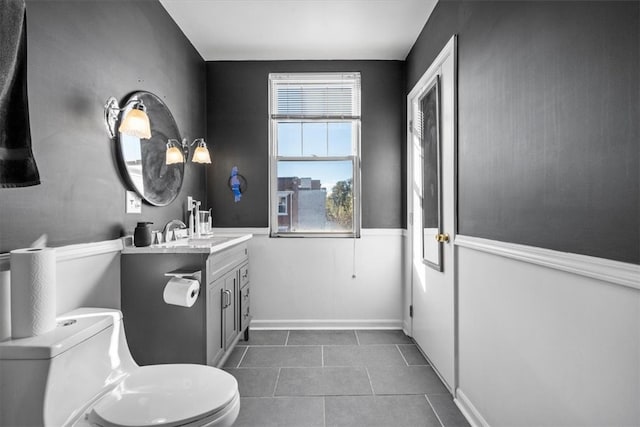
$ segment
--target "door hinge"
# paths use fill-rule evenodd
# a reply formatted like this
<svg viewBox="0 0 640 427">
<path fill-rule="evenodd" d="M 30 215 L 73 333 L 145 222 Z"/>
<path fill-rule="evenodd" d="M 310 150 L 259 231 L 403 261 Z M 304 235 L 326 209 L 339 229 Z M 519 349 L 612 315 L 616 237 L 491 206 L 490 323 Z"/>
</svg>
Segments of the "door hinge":
<svg viewBox="0 0 640 427">
<path fill-rule="evenodd" d="M 409 316 L 412 317 L 413 317 L 413 305 L 410 305 L 409 308 Z"/>
</svg>

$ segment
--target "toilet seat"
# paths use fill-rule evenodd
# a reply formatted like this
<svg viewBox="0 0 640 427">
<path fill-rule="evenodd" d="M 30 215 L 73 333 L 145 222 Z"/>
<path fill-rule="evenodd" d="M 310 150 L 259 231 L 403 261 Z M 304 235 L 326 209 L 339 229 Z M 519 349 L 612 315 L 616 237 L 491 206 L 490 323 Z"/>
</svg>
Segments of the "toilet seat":
<svg viewBox="0 0 640 427">
<path fill-rule="evenodd" d="M 182 364 L 144 366 L 135 370 L 113 390 L 98 401 L 91 410 L 88 420 L 93 424 L 105 427 L 180 426 L 202 420 L 211 423 L 217 419 L 216 412 L 221 417 L 228 413 L 227 406 L 239 405 L 239 399 L 237 382 L 233 376 L 221 370 L 209 366 Z"/>
</svg>

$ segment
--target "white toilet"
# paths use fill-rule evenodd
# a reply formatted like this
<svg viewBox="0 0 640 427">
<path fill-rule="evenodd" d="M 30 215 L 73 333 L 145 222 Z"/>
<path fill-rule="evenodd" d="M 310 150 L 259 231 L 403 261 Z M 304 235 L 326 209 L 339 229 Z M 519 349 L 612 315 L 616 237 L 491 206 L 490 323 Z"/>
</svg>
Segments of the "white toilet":
<svg viewBox="0 0 640 427">
<path fill-rule="evenodd" d="M 140 426 L 231 426 L 239 415 L 240 403 L 237 382 L 233 376 L 219 369 L 208 366 L 189 364 L 156 365 L 139 367 L 132 358 L 127 345 L 120 311 L 111 309 L 81 308 L 58 317 L 58 325 L 55 330 L 39 336 L 0 342 L 0 426 L 97 426 L 101 427 Z"/>
</svg>

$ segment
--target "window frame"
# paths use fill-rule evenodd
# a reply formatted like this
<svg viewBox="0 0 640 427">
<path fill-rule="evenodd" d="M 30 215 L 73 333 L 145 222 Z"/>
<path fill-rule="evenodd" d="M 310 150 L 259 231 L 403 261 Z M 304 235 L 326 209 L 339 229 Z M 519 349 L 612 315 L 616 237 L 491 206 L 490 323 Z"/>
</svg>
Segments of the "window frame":
<svg viewBox="0 0 640 427">
<path fill-rule="evenodd" d="M 269 132 L 269 199 L 270 237 L 318 237 L 359 238 L 361 230 L 361 134 L 360 99 L 361 95 L 360 72 L 330 72 L 328 73 L 269 73 L 269 104 L 268 108 Z M 312 162 L 349 161 L 352 165 L 352 230 L 330 231 L 280 231 L 278 223 L 279 207 L 278 172 L 278 162 Z M 345 75 L 357 75 L 358 88 L 357 99 L 357 115 L 349 117 L 339 116 L 279 116 L 272 113 L 273 102 L 274 78 L 280 80 L 286 78 L 295 83 L 308 82 L 335 82 L 336 76 Z M 352 133 L 351 154 L 340 156 L 278 156 L 278 123 L 320 123 L 347 122 L 352 124 Z M 331 189 L 327 189 L 327 193 L 330 194 Z"/>
</svg>

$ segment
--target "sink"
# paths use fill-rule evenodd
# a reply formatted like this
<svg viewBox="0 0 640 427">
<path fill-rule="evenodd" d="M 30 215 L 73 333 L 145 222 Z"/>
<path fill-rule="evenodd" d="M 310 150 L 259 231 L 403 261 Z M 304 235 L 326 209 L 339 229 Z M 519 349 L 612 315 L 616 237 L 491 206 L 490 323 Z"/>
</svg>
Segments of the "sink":
<svg viewBox="0 0 640 427">
<path fill-rule="evenodd" d="M 241 234 L 237 235 L 231 234 L 210 234 L 197 237 L 186 237 L 157 244 L 153 244 L 147 247 L 124 246 L 123 253 L 205 253 L 211 254 L 215 252 L 221 251 L 229 247 L 249 240 L 253 234 Z"/>
<path fill-rule="evenodd" d="M 190 245 L 201 245 L 214 246 L 219 244 L 224 243 L 236 237 L 232 236 L 203 236 L 199 237 L 192 237 L 188 239 Z"/>
<path fill-rule="evenodd" d="M 236 237 L 232 236 L 217 236 L 209 235 L 211 236 L 206 236 L 186 238 L 180 239 L 178 240 L 165 242 L 158 244 L 153 245 L 153 247 L 160 248 L 190 247 L 191 246 L 204 247 L 202 246 L 209 247 L 216 246 L 216 245 L 224 243 Z"/>
<path fill-rule="evenodd" d="M 190 246 L 189 239 L 180 239 L 180 240 L 164 242 L 162 243 L 152 245 L 153 247 L 160 248 L 166 248 L 181 247 Z"/>
</svg>

